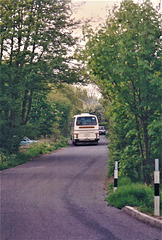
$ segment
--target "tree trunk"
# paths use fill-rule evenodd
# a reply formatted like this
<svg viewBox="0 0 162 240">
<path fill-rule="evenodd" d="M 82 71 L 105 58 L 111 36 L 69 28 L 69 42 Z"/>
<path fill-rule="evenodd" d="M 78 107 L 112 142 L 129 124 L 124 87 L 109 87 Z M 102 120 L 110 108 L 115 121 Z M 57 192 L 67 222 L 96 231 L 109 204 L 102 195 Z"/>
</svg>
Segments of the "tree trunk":
<svg viewBox="0 0 162 240">
<path fill-rule="evenodd" d="M 29 119 L 29 115 L 31 110 L 32 102 L 32 98 L 33 92 L 31 89 L 30 93 L 29 100 L 28 108 L 25 120 L 25 125 L 26 125 Z"/>
<path fill-rule="evenodd" d="M 152 179 L 151 180 L 151 176 L 148 174 L 148 170 L 150 166 L 150 160 L 149 145 L 148 137 L 147 124 L 146 117 L 142 117 L 141 120 L 142 129 L 143 133 L 144 151 L 144 157 L 143 166 L 144 180 L 146 184 L 150 184 Z"/>
<path fill-rule="evenodd" d="M 22 107 L 22 125 L 25 125 L 25 116 L 27 101 L 27 97 L 28 91 L 26 88 L 24 95 L 24 97 Z"/>
<path fill-rule="evenodd" d="M 3 46 L 3 40 L 4 42 L 3 38 L 1 41 L 1 45 L 0 58 L 0 63 L 1 65 L 3 55 L 3 51 L 4 47 Z"/>
<path fill-rule="evenodd" d="M 139 126 L 140 125 L 138 119 L 137 112 L 136 114 L 137 110 L 137 106 L 136 93 L 135 95 L 136 91 L 136 90 L 133 80 L 131 80 L 133 93 L 133 103 L 135 110 L 134 116 L 135 115 L 136 128 L 138 136 L 138 141 L 140 142 L 138 142 L 140 154 L 142 159 L 144 159 L 144 156 L 142 144 L 140 131 Z"/>
</svg>

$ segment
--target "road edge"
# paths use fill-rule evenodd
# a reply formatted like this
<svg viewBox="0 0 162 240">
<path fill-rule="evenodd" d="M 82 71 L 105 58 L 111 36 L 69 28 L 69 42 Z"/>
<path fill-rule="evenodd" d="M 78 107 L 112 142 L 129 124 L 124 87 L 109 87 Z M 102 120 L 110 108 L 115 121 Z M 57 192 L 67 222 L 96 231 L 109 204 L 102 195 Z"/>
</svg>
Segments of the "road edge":
<svg viewBox="0 0 162 240">
<path fill-rule="evenodd" d="M 126 206 L 121 210 L 128 214 L 137 219 L 145 223 L 149 224 L 154 227 L 162 229 L 162 220 L 157 219 L 153 217 L 152 217 L 140 212 L 132 207 L 128 206 Z"/>
</svg>

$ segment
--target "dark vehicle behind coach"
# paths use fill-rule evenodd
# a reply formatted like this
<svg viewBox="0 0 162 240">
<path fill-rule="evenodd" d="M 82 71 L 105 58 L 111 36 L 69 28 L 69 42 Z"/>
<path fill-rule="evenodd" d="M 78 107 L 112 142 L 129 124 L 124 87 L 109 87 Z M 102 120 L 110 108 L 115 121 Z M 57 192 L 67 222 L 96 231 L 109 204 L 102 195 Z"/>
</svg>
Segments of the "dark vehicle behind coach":
<svg viewBox="0 0 162 240">
<path fill-rule="evenodd" d="M 106 133 L 105 127 L 103 126 L 99 126 L 99 134 L 101 135 L 105 135 Z"/>
</svg>

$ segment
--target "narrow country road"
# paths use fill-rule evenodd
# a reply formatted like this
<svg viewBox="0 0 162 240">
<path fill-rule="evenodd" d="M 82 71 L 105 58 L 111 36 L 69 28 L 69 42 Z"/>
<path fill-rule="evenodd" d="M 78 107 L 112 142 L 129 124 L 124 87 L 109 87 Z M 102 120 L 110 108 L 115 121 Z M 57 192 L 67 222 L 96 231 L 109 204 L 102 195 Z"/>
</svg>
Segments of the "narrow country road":
<svg viewBox="0 0 162 240">
<path fill-rule="evenodd" d="M 92 145 L 74 146 L 70 143 L 68 148 L 62 149 L 47 155 L 39 157 L 23 165 L 7 170 L 1 171 L 1 240 L 118 240 L 160 240 L 160 230 L 151 227 L 134 219 L 126 214 L 122 211 L 112 207 L 108 207 L 104 200 L 105 196 L 105 182 L 107 171 L 107 164 L 108 154 L 107 141 L 105 137 L 101 137 L 98 146 Z"/>
</svg>

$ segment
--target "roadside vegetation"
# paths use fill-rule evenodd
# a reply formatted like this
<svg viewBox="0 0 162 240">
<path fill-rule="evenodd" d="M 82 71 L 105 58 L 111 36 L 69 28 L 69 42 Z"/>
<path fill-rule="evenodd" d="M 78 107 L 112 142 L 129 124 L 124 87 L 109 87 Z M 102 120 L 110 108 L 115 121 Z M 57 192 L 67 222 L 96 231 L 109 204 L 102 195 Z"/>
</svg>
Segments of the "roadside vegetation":
<svg viewBox="0 0 162 240">
<path fill-rule="evenodd" d="M 104 200 L 108 201 L 108 205 L 116 207 L 120 209 L 121 209 L 126 206 L 131 206 L 142 212 L 150 215 L 154 215 L 154 186 L 152 185 L 148 186 L 143 184 L 144 183 L 135 183 L 130 180 L 130 178 L 126 177 L 121 177 L 123 178 L 119 178 L 118 185 L 118 187 L 114 194 L 113 189 L 115 188 L 114 187 L 112 183 L 108 183 L 108 197 Z M 161 192 L 160 201 L 161 201 L 160 205 L 162 206 L 162 194 Z M 162 213 L 162 208 L 160 208 L 161 210 L 161 215 Z"/>
<path fill-rule="evenodd" d="M 77 44 L 77 40 L 71 33 L 76 24 L 71 17 L 71 4 L 69 0 L 53 1 L 45 0 L 39 1 L 35 0 L 31 1 L 24 0 L 24 1 L 17 0 L 9 1 L 2 0 L 0 7 L 1 16 L 0 41 L 0 99 L 1 103 L 0 110 L 0 164 L 2 169 L 20 164 L 37 155 L 52 151 L 64 145 L 69 135 L 69 128 L 72 115 L 82 111 L 83 103 L 78 99 L 86 97 L 86 93 L 73 87 L 73 83 L 82 82 L 79 65 L 74 63 L 74 58 L 69 50 Z M 38 139 L 38 143 L 31 145 L 23 150 L 20 146 L 20 142 L 25 136 L 31 139 Z"/>
<path fill-rule="evenodd" d="M 121 208 L 127 205 L 137 207 L 142 211 L 153 214 L 153 207 L 154 193 L 153 189 L 154 163 L 156 158 L 161 158 L 161 151 L 162 147 L 161 136 L 161 91 L 162 81 L 161 74 L 161 47 L 160 43 L 161 37 L 161 17 L 159 7 L 154 8 L 151 2 L 146 0 L 136 4 L 133 0 L 123 0 L 118 8 L 117 6 L 110 12 L 106 22 L 99 30 L 94 31 L 92 27 L 87 24 L 84 28 L 84 37 L 87 41 L 85 49 L 78 51 L 78 57 L 87 67 L 90 79 L 99 86 L 103 97 L 103 104 L 108 122 L 109 153 L 108 170 L 109 179 L 114 173 L 114 162 L 118 160 L 119 166 L 119 178 L 120 176 L 119 187 L 115 193 L 110 193 L 107 199 L 109 205 Z M 109 191 L 113 188 L 109 185 Z"/>
<path fill-rule="evenodd" d="M 118 161 L 120 166 L 119 175 L 129 177 L 133 182 L 138 181 L 148 184 L 153 183 L 154 160 L 161 157 L 161 151 L 162 147 L 161 143 L 161 85 L 161 48 L 160 44 L 161 36 L 161 16 L 157 8 L 155 9 L 150 1 L 143 1 L 140 3 L 135 3 L 131 0 L 129 1 L 122 1 L 119 7 L 116 6 L 109 15 L 106 22 L 98 31 L 94 31 L 89 25 L 85 26 L 84 31 L 84 36 L 87 42 L 84 50 L 80 52 L 79 57 L 87 66 L 87 71 L 89 71 L 91 79 L 100 87 L 103 98 L 103 103 L 108 121 L 109 143 L 109 176 L 113 176 L 114 162 Z"/>
<path fill-rule="evenodd" d="M 38 141 L 40 142 L 34 143 L 30 144 L 32 145 L 25 146 L 21 146 L 19 152 L 15 153 L 4 152 L 3 148 L 2 150 L 1 148 L 0 155 L 0 170 L 2 170 L 17 166 L 18 165 L 20 165 L 29 161 L 33 158 L 42 154 L 49 153 L 51 152 L 67 146 L 68 142 L 68 138 L 63 137 L 58 140 L 52 139 L 53 138 L 46 139 L 42 139 Z"/>
<path fill-rule="evenodd" d="M 64 136 L 66 136 L 71 108 L 71 104 L 61 101 L 49 101 L 49 93 L 54 89 L 59 89 L 64 83 L 71 84 L 82 81 L 80 75 L 80 69 L 78 65 L 73 63 L 74 57 L 70 54 L 69 49 L 75 46 L 77 40 L 71 33 L 76 24 L 71 18 L 71 5 L 69 0 L 54 1 L 44 0 L 40 1 L 36 0 L 30 1 L 11 0 L 11 1 L 2 0 L 0 7 L 1 16 L 0 41 L 0 95 L 1 106 L 0 107 L 0 147 L 5 152 L 9 152 L 13 155 L 19 151 L 19 144 L 23 137 L 26 136 L 32 139 L 36 139 L 52 135 L 60 130 L 65 133 Z"/>
</svg>

